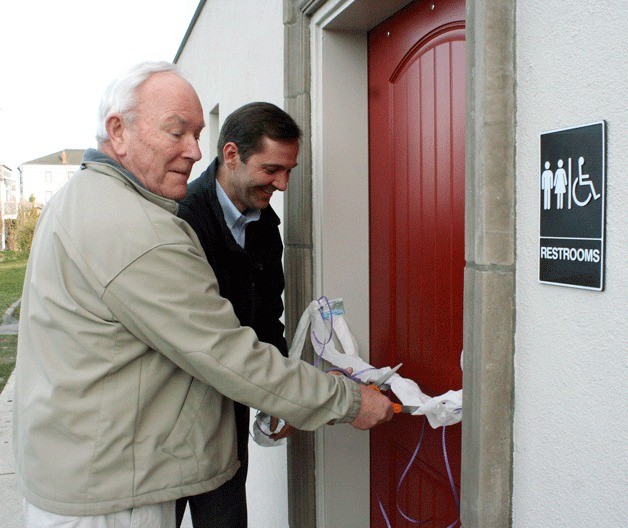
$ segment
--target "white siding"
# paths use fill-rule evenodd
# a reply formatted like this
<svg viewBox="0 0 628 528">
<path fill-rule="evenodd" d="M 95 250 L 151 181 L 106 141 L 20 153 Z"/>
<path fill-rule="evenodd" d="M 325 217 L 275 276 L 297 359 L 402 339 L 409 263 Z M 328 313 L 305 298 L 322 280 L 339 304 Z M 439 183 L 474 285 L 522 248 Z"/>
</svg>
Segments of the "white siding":
<svg viewBox="0 0 628 528">
<path fill-rule="evenodd" d="M 206 127 L 201 137 L 202 160 L 195 165 L 191 179 L 198 177 L 216 155 L 216 133 L 228 114 L 244 104 L 255 101 L 267 101 L 283 107 L 283 0 L 258 0 L 254 2 L 238 0 L 208 0 L 178 61 L 199 94 L 204 110 Z M 261 448 L 251 440 L 249 472 L 247 487 L 250 528 L 288 527 L 286 447 Z M 283 195 L 275 192 L 271 203 L 278 215 L 283 218 Z"/>
<path fill-rule="evenodd" d="M 628 76 L 626 72 L 628 11 L 625 0 L 589 2 L 550 2 L 538 0 L 517 3 L 517 141 L 517 261 L 513 527 L 558 527 L 625 526 L 628 518 L 626 400 L 628 335 L 627 302 L 628 296 L 626 227 L 628 138 Z M 539 133 L 589 123 L 607 119 L 607 201 L 606 290 L 597 292 L 538 284 L 539 188 Z"/>
</svg>

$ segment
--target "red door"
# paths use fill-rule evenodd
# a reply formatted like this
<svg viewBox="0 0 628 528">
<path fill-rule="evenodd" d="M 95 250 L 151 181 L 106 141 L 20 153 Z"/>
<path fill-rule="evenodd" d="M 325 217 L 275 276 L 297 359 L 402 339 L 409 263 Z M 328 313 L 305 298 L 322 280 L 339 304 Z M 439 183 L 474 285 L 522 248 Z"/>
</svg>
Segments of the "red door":
<svg viewBox="0 0 628 528">
<path fill-rule="evenodd" d="M 400 374 L 415 380 L 426 394 L 434 396 L 462 386 L 460 359 L 462 338 L 464 243 L 465 0 L 415 1 L 369 33 L 370 241 L 370 321 L 371 363 L 375 365 L 394 365 L 404 362 Z M 398 487 L 419 440 L 423 417 L 396 416 L 392 423 L 374 429 L 371 434 L 371 527 L 387 527 L 379 502 L 394 528 L 418 526 L 401 515 L 435 528 L 457 526 L 460 476 L 460 424 L 446 428 L 447 456 L 455 485 L 452 491 L 443 453 L 442 429 L 432 429 L 428 423 L 419 455 Z"/>
</svg>

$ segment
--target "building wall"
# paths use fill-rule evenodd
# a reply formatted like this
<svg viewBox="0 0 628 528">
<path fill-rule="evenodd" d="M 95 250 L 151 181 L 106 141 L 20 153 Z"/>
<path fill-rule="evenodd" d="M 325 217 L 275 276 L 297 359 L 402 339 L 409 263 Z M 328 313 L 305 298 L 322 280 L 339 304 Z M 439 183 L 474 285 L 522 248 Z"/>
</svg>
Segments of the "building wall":
<svg viewBox="0 0 628 528">
<path fill-rule="evenodd" d="M 244 104 L 255 101 L 267 101 L 283 108 L 283 0 L 257 0 L 253 2 L 238 0 L 207 0 L 177 62 L 183 69 L 199 94 L 205 115 L 206 128 L 202 133 L 200 143 L 203 158 L 193 168 L 192 179 L 198 176 L 216 156 L 216 142 L 219 129 L 227 115 Z M 286 446 L 263 448 L 251 441 L 249 445 L 250 457 L 247 490 L 250 528 L 288 527 Z M 275 193 L 271 203 L 278 215 L 283 218 L 283 193 Z"/>
<path fill-rule="evenodd" d="M 19 186 L 17 180 L 13 175 L 11 169 L 3 165 L 0 165 L 0 205 L 2 208 L 2 217 L 5 219 L 14 219 L 17 215 L 17 205 L 19 201 Z"/>
<path fill-rule="evenodd" d="M 14 178 L 10 169 L 4 165 L 0 165 L 0 249 L 5 251 L 6 247 L 7 226 L 6 221 L 17 218 L 17 214 L 19 197 L 19 189 L 18 182 Z"/>
<path fill-rule="evenodd" d="M 183 69 L 199 94 L 204 109 L 206 126 L 201 138 L 201 148 L 204 158 L 193 168 L 192 179 L 198 176 L 215 156 L 216 134 L 227 115 L 244 104 L 255 101 L 267 101 L 283 107 L 283 20 L 281 0 L 261 0 L 253 2 L 244 2 L 240 0 L 207 0 L 191 34 L 177 62 Z"/>
<path fill-rule="evenodd" d="M 496 17 L 495 6 L 516 5 L 516 63 L 516 161 L 516 292 L 515 381 L 513 414 L 512 525 L 518 527 L 623 525 L 628 508 L 625 486 L 627 437 L 623 409 L 626 383 L 625 364 L 628 336 L 625 313 L 628 284 L 624 270 L 628 257 L 625 232 L 627 191 L 623 171 L 628 162 L 625 58 L 628 50 L 624 28 L 628 21 L 622 0 L 603 0 L 594 4 L 533 1 L 515 2 L 469 0 L 470 9 L 492 8 L 482 20 Z M 607 169 L 606 290 L 597 292 L 538 284 L 539 191 L 539 133 L 602 120 L 607 120 Z M 213 157 L 216 132 L 227 114 L 245 102 L 262 99 L 283 105 L 283 45 L 281 0 L 253 2 L 208 0 L 178 62 L 189 74 L 201 98 L 208 127 L 200 140 L 204 158 L 193 170 L 196 177 Z M 271 517 L 285 514 L 285 448 L 263 449 L 253 446 L 250 485 L 251 527 L 287 526 L 287 519 Z M 313 92 L 313 151 L 315 177 L 337 167 L 323 152 L 343 123 L 332 123 L 333 84 L 328 79 L 334 72 L 321 67 Z M 470 73 L 493 65 L 499 35 L 486 36 L 495 29 L 481 20 L 468 26 L 476 49 Z M 322 221 L 340 195 L 334 195 L 328 181 L 314 192 L 315 202 L 315 238 L 329 240 L 333 226 Z M 327 268 L 332 256 L 328 242 L 316 258 L 316 284 L 323 292 L 355 297 L 356 287 L 345 295 L 344 286 Z M 334 57 L 361 57 L 348 51 L 360 38 L 358 33 L 343 36 L 334 26 L 314 52 L 335 53 Z M 486 96 L 485 118 L 492 125 L 503 70 L 492 71 L 490 90 L 483 86 L 483 76 L 473 80 Z M 504 222 L 495 222 L 494 209 L 485 208 L 485 229 L 469 239 L 467 245 L 489 237 L 500 238 L 493 226 L 505 224 L 504 234 L 512 233 L 512 213 Z M 318 483 L 340 495 L 349 485 L 330 471 L 338 460 L 330 459 L 327 469 L 317 466 Z M 497 184 L 488 187 L 480 177 L 477 192 L 490 203 L 504 201 L 505 190 Z M 484 127 L 478 131 L 488 153 L 500 152 L 501 136 L 487 134 Z M 360 303 L 349 306 L 357 335 L 365 322 Z M 496 406 L 488 403 L 477 420 L 505 425 L 490 412 Z M 494 477 L 495 464 L 483 458 L 478 462 L 487 479 Z M 478 167 L 480 176 L 496 172 L 488 155 Z M 499 374 L 492 355 L 481 367 L 498 378 Z M 346 511 L 333 511 L 323 508 L 327 519 L 346 518 Z M 489 295 L 481 298 L 487 310 L 499 304 Z M 480 387 L 480 400 L 493 394 L 489 388 Z M 490 262 L 480 270 L 486 274 L 498 269 Z M 480 489 L 478 504 L 488 499 L 485 488 Z M 266 497 L 269 482 L 280 489 Z M 495 354 L 504 353 L 511 357 L 507 348 L 495 347 Z M 491 456 L 493 446 L 487 445 L 481 456 Z M 326 429 L 322 434 L 332 437 L 338 428 Z M 316 73 L 321 58 L 313 58 L 313 69 Z M 500 333 L 489 325 L 485 333 Z M 478 308 L 478 319 L 484 320 L 484 313 Z M 281 215 L 283 206 L 272 204 Z"/>
<path fill-rule="evenodd" d="M 626 432 L 626 354 L 628 347 L 627 301 L 628 297 L 626 226 L 627 187 L 625 169 L 628 164 L 628 107 L 625 99 L 628 88 L 626 70 L 628 13 L 624 0 L 609 0 L 591 3 L 531 1 L 517 2 L 516 56 L 517 90 L 516 165 L 517 181 L 517 250 L 514 439 L 513 527 L 565 526 L 578 527 L 625 525 L 628 513 L 626 481 L 628 436 Z M 539 190 L 539 133 L 607 120 L 606 289 L 600 292 L 538 284 Z"/>
<path fill-rule="evenodd" d="M 51 165 L 25 164 L 21 166 L 23 187 L 22 194 L 23 199 L 28 200 L 33 195 L 37 204 L 45 205 L 56 192 L 68 181 L 70 177 L 79 167 L 79 165 Z"/>
</svg>

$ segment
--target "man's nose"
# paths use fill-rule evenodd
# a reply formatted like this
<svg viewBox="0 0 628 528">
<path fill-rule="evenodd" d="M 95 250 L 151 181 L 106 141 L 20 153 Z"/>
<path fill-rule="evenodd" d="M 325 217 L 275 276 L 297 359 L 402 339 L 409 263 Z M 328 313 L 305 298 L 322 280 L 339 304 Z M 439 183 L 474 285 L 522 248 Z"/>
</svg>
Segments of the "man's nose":
<svg viewBox="0 0 628 528">
<path fill-rule="evenodd" d="M 191 159 L 195 162 L 201 160 L 202 156 L 198 142 L 196 138 L 193 137 L 187 141 L 186 148 L 184 155 L 184 157 Z"/>
<path fill-rule="evenodd" d="M 273 186 L 278 190 L 284 192 L 287 188 L 289 178 L 289 174 L 287 171 L 280 174 L 279 174 L 277 178 L 273 181 Z"/>
</svg>

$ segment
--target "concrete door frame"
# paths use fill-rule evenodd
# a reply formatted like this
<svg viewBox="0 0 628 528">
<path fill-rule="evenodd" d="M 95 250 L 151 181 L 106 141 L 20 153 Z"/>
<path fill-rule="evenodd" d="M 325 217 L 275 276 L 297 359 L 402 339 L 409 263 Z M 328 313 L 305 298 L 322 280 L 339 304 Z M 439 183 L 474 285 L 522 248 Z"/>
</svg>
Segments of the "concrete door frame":
<svg viewBox="0 0 628 528">
<path fill-rule="evenodd" d="M 502 528 L 511 524 L 512 472 L 512 414 L 514 387 L 513 371 L 515 311 L 515 0 L 467 0 L 466 254 L 464 316 L 464 401 L 461 515 L 464 528 Z M 324 272 L 342 255 L 329 241 L 334 221 L 344 222 L 347 217 L 324 202 L 334 196 L 331 179 L 321 176 L 336 169 L 357 178 L 364 172 L 364 138 L 357 128 L 350 141 L 341 133 L 342 123 L 333 119 L 334 104 L 350 105 L 341 109 L 349 115 L 348 123 L 364 123 L 365 107 L 360 113 L 359 107 L 366 99 L 366 83 L 352 101 L 342 97 L 341 81 L 359 82 L 366 45 L 366 32 L 402 7 L 407 1 L 374 2 L 367 0 L 284 0 L 285 46 L 285 106 L 305 130 L 299 168 L 286 195 L 286 318 L 288 335 L 292 335 L 302 310 L 323 287 L 343 291 L 343 283 Z M 337 492 L 356 484 L 339 480 L 329 456 L 341 441 L 358 442 L 357 453 L 364 453 L 364 442 L 349 434 L 323 431 L 316 442 L 312 435 L 301 435 L 291 442 L 289 452 L 290 523 L 301 528 L 330 526 L 347 513 L 339 502 Z M 357 59 L 358 68 L 345 70 L 345 80 L 333 75 L 334 67 L 350 66 L 350 55 Z M 364 257 L 364 235 L 359 232 L 353 252 Z M 341 159 L 333 157 L 334 148 L 343 150 L 352 165 L 343 165 Z M 363 506 L 364 486 L 357 490 L 357 505 Z M 353 516 L 348 525 L 365 526 Z M 357 304 L 368 303 L 368 291 Z M 365 288 L 354 278 L 357 292 Z M 359 470 L 357 480 L 364 479 L 364 470 Z M 332 502 L 328 493 L 337 486 Z M 332 133 L 343 141 L 333 142 Z M 440 0 L 432 0 L 436 9 Z"/>
</svg>

